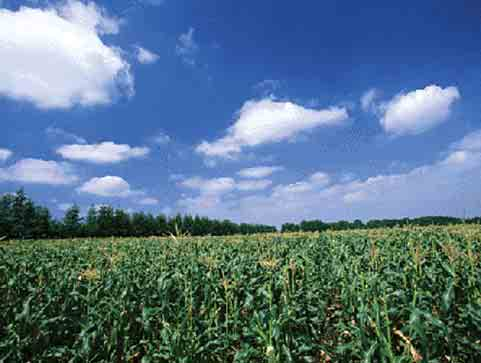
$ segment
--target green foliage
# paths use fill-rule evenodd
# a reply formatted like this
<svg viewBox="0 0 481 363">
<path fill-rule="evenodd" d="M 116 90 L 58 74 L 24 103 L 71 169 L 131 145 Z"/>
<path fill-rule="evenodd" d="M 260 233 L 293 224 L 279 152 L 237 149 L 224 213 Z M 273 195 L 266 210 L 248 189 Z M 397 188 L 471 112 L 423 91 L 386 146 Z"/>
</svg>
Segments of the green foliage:
<svg viewBox="0 0 481 363">
<path fill-rule="evenodd" d="M 337 231 L 356 229 L 364 229 L 387 228 L 413 226 L 442 226 L 464 224 L 481 224 L 481 217 L 477 217 L 466 219 L 444 216 L 422 216 L 424 217 L 412 218 L 372 220 L 364 223 L 360 220 L 354 220 L 353 222 L 345 221 L 341 221 L 326 223 L 319 220 L 302 221 L 299 224 L 289 223 L 282 224 L 281 232 L 296 232 L 300 231 L 307 232 L 320 232 L 328 230 Z"/>
<path fill-rule="evenodd" d="M 68 209 L 62 221 L 53 220 L 48 209 L 35 205 L 26 195 L 22 188 L 14 195 L 8 194 L 0 197 L 0 237 L 15 239 L 64 238 L 91 237 L 124 237 L 131 236 L 138 237 L 178 235 L 189 235 L 193 236 L 247 234 L 276 232 L 276 228 L 271 226 L 250 224 L 238 225 L 228 220 L 220 221 L 187 215 L 183 216 L 179 214 L 169 218 L 162 214 L 155 217 L 151 214 L 146 214 L 142 212 L 130 214 L 120 209 L 114 209 L 109 206 L 91 207 L 88 211 L 86 218 L 82 218 L 80 208 L 75 205 Z"/>
<path fill-rule="evenodd" d="M 458 226 L 315 233 L 303 233 L 224 237 L 193 237 L 50 241 L 28 242 L 23 241 L 1 242 L 0 250 L 0 362 L 263 362 L 268 363 L 279 362 L 480 362 L 481 356 L 481 232 L 477 226 Z"/>
<path fill-rule="evenodd" d="M 9 194 L 0 197 L 0 236 L 5 236 L 5 238 L 27 239 L 38 238 L 46 238 L 52 236 L 51 219 L 49 211 L 45 208 L 36 205 L 27 197 L 21 188 L 15 195 Z"/>
<path fill-rule="evenodd" d="M 72 238 L 80 235 L 82 226 L 82 219 L 80 215 L 80 209 L 76 204 L 67 210 L 63 221 L 64 229 L 64 236 L 67 237 Z"/>
</svg>

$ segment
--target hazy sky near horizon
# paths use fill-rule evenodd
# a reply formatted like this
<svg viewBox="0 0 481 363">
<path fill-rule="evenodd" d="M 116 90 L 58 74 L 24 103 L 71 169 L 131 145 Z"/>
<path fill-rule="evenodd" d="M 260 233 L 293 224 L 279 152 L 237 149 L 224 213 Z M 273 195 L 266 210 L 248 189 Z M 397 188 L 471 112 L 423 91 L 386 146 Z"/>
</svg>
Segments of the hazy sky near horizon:
<svg viewBox="0 0 481 363">
<path fill-rule="evenodd" d="M 129 210 L 156 213 L 189 213 L 244 222 L 276 224 L 318 218 L 326 221 L 440 215 L 466 216 L 481 215 L 481 3 L 474 1 L 448 2 L 426 1 L 387 2 L 383 1 L 278 1 L 150 0 L 84 1 L 0 0 L 0 195 L 24 187 L 28 194 L 59 216 L 74 202 L 85 211 L 90 205 L 108 204 Z"/>
</svg>

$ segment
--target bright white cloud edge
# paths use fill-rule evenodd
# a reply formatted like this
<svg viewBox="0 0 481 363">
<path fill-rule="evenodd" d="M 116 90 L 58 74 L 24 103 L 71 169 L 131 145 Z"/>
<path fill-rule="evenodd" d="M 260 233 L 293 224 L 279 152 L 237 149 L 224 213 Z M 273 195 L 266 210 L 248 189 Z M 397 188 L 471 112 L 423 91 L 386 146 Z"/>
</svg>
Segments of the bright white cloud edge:
<svg viewBox="0 0 481 363">
<path fill-rule="evenodd" d="M 288 140 L 302 132 L 308 131 L 321 126 L 331 126 L 341 124 L 348 119 L 347 109 L 340 107 L 334 107 L 318 110 L 305 108 L 291 102 L 276 101 L 270 98 L 247 101 L 238 113 L 237 121 L 227 130 L 227 135 L 213 142 L 204 141 L 195 148 L 197 152 L 207 157 L 235 158 L 246 147 L 253 147 Z"/>
<path fill-rule="evenodd" d="M 136 52 L 137 60 L 142 64 L 151 64 L 155 63 L 160 59 L 159 55 L 155 54 L 155 53 L 144 48 L 139 46 L 136 47 Z"/>
<path fill-rule="evenodd" d="M 69 0 L 58 5 L 41 8 L 21 7 L 15 11 L 0 8 L 0 94 L 15 100 L 29 101 L 41 109 L 66 109 L 76 105 L 91 106 L 111 103 L 119 95 L 133 96 L 134 91 L 134 83 L 129 64 L 122 56 L 122 51 L 117 47 L 106 45 L 102 39 L 103 34 L 118 34 L 121 21 L 107 15 L 106 11 L 93 2 L 85 3 L 73 0 Z"/>
<path fill-rule="evenodd" d="M 132 147 L 126 144 L 117 144 L 113 142 L 104 142 L 97 144 L 79 144 L 63 145 L 55 151 L 64 158 L 69 160 L 91 162 L 89 163 L 101 164 L 118 163 L 133 158 L 139 158 L 144 157 L 149 154 L 150 150 L 146 147 Z"/>
<path fill-rule="evenodd" d="M 270 176 L 276 172 L 284 170 L 284 167 L 280 166 L 258 166 L 260 167 L 256 167 L 246 168 L 241 170 L 237 172 L 238 175 L 245 178 L 264 178 Z"/>
<path fill-rule="evenodd" d="M 77 188 L 77 192 L 82 193 L 94 195 L 104 197 L 122 198 L 133 197 L 137 196 L 142 198 L 145 194 L 143 191 L 133 190 L 128 182 L 124 179 L 120 177 L 116 176 L 105 176 L 103 177 L 95 177 L 89 180 Z"/>
<path fill-rule="evenodd" d="M 388 102 L 380 105 L 379 110 L 383 113 L 379 123 L 386 133 L 396 136 L 409 135 L 417 135 L 427 131 L 439 125 L 447 120 L 451 113 L 453 104 L 462 97 L 457 88 L 453 86 L 444 88 L 434 85 L 429 85 L 423 89 L 419 89 L 406 93 L 400 93 Z"/>
<path fill-rule="evenodd" d="M 11 150 L 3 148 L 0 148 L 0 162 L 3 162 L 10 158 L 13 154 L 13 152 Z"/>
<path fill-rule="evenodd" d="M 14 164 L 4 168 L 0 168 L 0 182 L 5 181 L 32 184 L 61 185 L 68 185 L 77 182 L 79 178 L 78 178 L 72 165 L 65 162 L 47 161 L 40 159 L 26 158 L 18 161 Z"/>
</svg>

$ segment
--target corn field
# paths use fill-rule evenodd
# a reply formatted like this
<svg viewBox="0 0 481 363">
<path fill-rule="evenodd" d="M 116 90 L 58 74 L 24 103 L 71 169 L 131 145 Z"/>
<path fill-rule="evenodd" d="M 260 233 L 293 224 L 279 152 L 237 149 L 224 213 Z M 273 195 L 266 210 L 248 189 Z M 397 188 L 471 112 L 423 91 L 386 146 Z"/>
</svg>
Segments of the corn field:
<svg viewBox="0 0 481 363">
<path fill-rule="evenodd" d="M 269 362 L 481 362 L 481 230 L 476 226 L 457 226 L 300 234 L 277 234 L 236 237 L 166 238 L 0 242 L 0 362 Z"/>
</svg>

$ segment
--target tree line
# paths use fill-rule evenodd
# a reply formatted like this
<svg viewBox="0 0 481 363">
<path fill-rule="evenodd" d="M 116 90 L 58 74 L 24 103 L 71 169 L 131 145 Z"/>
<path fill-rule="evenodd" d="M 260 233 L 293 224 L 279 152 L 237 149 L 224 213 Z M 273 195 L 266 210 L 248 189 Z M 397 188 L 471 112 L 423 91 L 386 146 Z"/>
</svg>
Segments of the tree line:
<svg viewBox="0 0 481 363">
<path fill-rule="evenodd" d="M 320 232 L 330 230 L 368 229 L 381 228 L 387 228 L 411 226 L 429 226 L 436 225 L 440 226 L 445 225 L 468 224 L 481 224 L 481 217 L 477 217 L 464 219 L 446 216 L 425 216 L 423 217 L 395 219 L 378 219 L 370 220 L 365 223 L 362 221 L 357 219 L 352 222 L 346 221 L 340 221 L 329 223 L 324 222 L 320 220 L 316 220 L 302 221 L 298 224 L 292 223 L 286 223 L 282 225 L 281 232 Z"/>
<path fill-rule="evenodd" d="M 0 197 L 0 238 L 19 239 L 65 238 L 88 237 L 144 237 L 149 236 L 184 235 L 201 236 L 212 235 L 219 236 L 224 235 L 266 233 L 277 232 L 277 227 L 259 224 L 235 223 L 229 220 L 217 220 L 199 216 L 183 215 L 168 216 L 161 214 L 156 216 L 142 212 L 138 212 L 130 214 L 121 209 L 115 209 L 109 206 L 91 207 L 88 211 L 86 216 L 82 216 L 80 209 L 76 204 L 67 210 L 63 219 L 59 220 L 52 217 L 48 209 L 35 204 L 22 189 L 15 194 L 7 194 Z M 412 218 L 371 220 L 365 223 L 361 220 L 327 223 L 320 220 L 311 220 L 298 223 L 286 223 L 282 225 L 281 232 L 320 232 L 332 230 L 367 229 L 412 226 L 467 224 L 481 224 L 481 217 L 466 219 L 443 216 L 425 216 L 427 217 Z"/>
<path fill-rule="evenodd" d="M 27 196 L 23 190 L 19 190 L 16 194 L 7 194 L 0 197 L 0 238 L 19 239 L 27 239 L 93 237 L 138 237 L 176 235 L 190 235 L 194 236 L 247 234 L 276 232 L 276 227 L 266 225 L 250 224 L 237 224 L 228 220 L 217 220 L 204 217 L 177 214 L 169 217 L 162 214 L 156 216 L 142 212 L 138 212 L 130 214 L 121 209 L 115 209 L 109 206 L 91 207 L 84 218 L 81 213 L 80 208 L 75 205 L 67 210 L 63 219 L 59 220 L 52 217 L 48 209 L 37 205 Z"/>
</svg>

